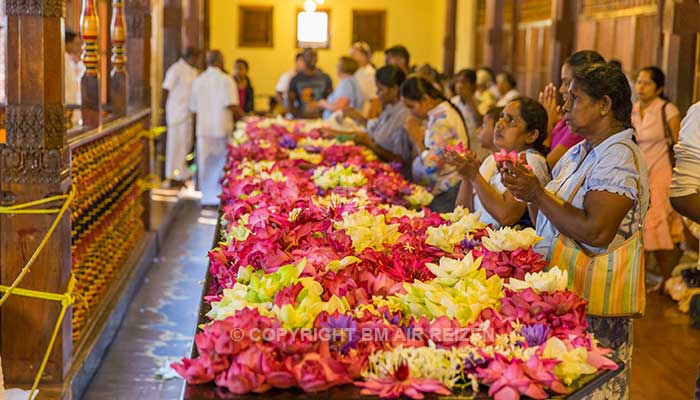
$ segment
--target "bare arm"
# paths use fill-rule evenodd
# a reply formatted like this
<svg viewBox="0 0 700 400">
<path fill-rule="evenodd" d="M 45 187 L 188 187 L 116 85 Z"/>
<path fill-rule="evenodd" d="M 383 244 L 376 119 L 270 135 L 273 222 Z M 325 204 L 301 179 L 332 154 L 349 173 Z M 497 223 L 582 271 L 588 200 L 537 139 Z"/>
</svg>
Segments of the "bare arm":
<svg viewBox="0 0 700 400">
<path fill-rule="evenodd" d="M 695 222 L 700 223 L 700 193 L 696 193 L 687 196 L 681 197 L 673 197 L 670 199 L 673 207 L 677 212 Z"/>
<path fill-rule="evenodd" d="M 288 108 L 292 115 L 297 118 L 301 118 L 302 117 L 302 113 L 300 108 L 298 107 L 297 102 L 297 93 L 292 90 L 291 89 L 288 93 Z"/>
<path fill-rule="evenodd" d="M 238 105 L 231 105 L 226 108 L 231 111 L 235 121 L 237 121 L 243 118 L 244 114 L 243 109 Z"/>
<path fill-rule="evenodd" d="M 679 115 L 672 118 L 668 121 L 669 126 L 674 143 L 678 142 L 679 138 L 680 126 L 681 120 L 680 115 Z"/>
<path fill-rule="evenodd" d="M 484 208 L 503 226 L 511 226 L 517 223 L 526 211 L 526 204 L 517 200 L 508 190 L 503 193 L 498 193 L 480 174 L 472 180 L 472 185 L 474 186 L 476 193 L 479 197 Z"/>
<path fill-rule="evenodd" d="M 455 206 L 461 206 L 473 212 L 473 188 L 471 184 L 467 179 L 463 179 L 460 185 L 459 191 L 457 197 Z"/>
<path fill-rule="evenodd" d="M 342 110 L 350 105 L 350 98 L 346 97 L 340 97 L 332 103 L 327 102 L 325 99 L 318 102 L 319 106 L 323 108 L 334 112 L 340 110 Z"/>
<path fill-rule="evenodd" d="M 584 208 L 580 209 L 560 199 L 543 188 L 535 175 L 521 166 L 508 164 L 508 169 L 513 173 L 502 173 L 503 182 L 514 195 L 525 201 L 531 202 L 533 206 L 537 208 L 539 213 L 543 213 L 559 232 L 577 242 L 596 247 L 606 247 L 613 241 L 620 225 L 625 216 L 633 206 L 633 201 L 625 196 L 604 191 L 589 191 L 584 200 Z"/>
</svg>

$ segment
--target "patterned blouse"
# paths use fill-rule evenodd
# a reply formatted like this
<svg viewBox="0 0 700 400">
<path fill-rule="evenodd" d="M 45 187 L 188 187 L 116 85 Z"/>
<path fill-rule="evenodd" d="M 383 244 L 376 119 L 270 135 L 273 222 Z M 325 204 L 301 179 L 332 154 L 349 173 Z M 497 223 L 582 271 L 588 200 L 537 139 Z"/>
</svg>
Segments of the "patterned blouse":
<svg viewBox="0 0 700 400">
<path fill-rule="evenodd" d="M 597 248 L 585 245 L 582 247 L 594 254 L 599 254 L 618 246 L 639 229 L 640 221 L 644 221 L 649 203 L 649 195 L 646 163 L 641 152 L 633 140 L 633 129 L 627 129 L 613 135 L 592 149 L 586 140 L 569 149 L 557 164 L 552 172 L 553 180 L 544 188 L 563 200 L 568 201 L 574 188 L 583 179 L 583 184 L 574 196 L 571 204 L 582 210 L 586 194 L 591 191 L 603 191 L 624 196 L 634 201 L 634 206 L 624 218 L 612 243 L 606 248 Z M 536 226 L 537 232 L 543 239 L 535 245 L 535 250 L 544 255 L 548 259 L 552 243 L 558 231 L 541 211 L 538 215 Z M 641 195 L 637 188 L 640 178 Z M 639 171 L 635 162 L 635 157 L 639 166 Z"/>
<path fill-rule="evenodd" d="M 460 115 L 448 102 L 444 101 L 428 112 L 424 142 L 425 149 L 413 162 L 412 172 L 414 181 L 429 188 L 434 195 L 438 195 L 460 184 L 461 178 L 456 170 L 445 163 L 444 154 L 446 146 L 453 146 L 460 142 L 467 146 L 469 142 L 465 126 Z"/>
</svg>

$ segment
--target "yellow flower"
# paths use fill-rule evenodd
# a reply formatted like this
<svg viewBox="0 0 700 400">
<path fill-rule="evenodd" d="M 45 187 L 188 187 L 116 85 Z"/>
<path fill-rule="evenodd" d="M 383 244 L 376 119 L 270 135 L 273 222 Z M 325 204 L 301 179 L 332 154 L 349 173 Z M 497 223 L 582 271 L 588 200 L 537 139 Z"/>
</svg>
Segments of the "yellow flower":
<svg viewBox="0 0 700 400">
<path fill-rule="evenodd" d="M 504 227 L 494 232 L 491 228 L 487 228 L 489 235 L 482 238 L 482 245 L 488 250 L 493 252 L 512 251 L 518 249 L 528 249 L 541 240 L 543 239 L 537 235 L 534 229 L 529 228 L 522 230 L 518 230 L 508 227 Z"/>
<path fill-rule="evenodd" d="M 440 248 L 448 252 L 454 251 L 454 246 L 460 243 L 465 237 L 469 233 L 485 227 L 485 226 L 479 219 L 479 213 L 462 215 L 460 219 L 453 223 L 448 223 L 435 227 L 428 227 L 426 231 L 427 237 L 426 243 Z"/>
<path fill-rule="evenodd" d="M 434 198 L 434 195 L 428 191 L 422 186 L 416 185 L 411 185 L 412 189 L 412 194 L 403 197 L 409 202 L 412 207 L 421 207 L 426 206 L 430 204 Z"/>
<path fill-rule="evenodd" d="M 322 159 L 322 155 L 318 154 L 308 153 L 302 148 L 296 148 L 289 151 L 289 158 L 293 160 L 298 159 L 304 160 L 313 164 L 317 164 L 321 163 Z"/>
<path fill-rule="evenodd" d="M 331 261 L 326 267 L 327 271 L 337 272 L 343 269 L 352 264 L 362 261 L 358 258 L 353 256 L 347 256 L 343 258 L 344 259 Z"/>
<path fill-rule="evenodd" d="M 519 291 L 531 288 L 537 292 L 537 293 L 546 292 L 552 293 L 556 291 L 561 291 L 566 289 L 568 282 L 568 272 L 561 270 L 556 266 L 546 272 L 527 273 L 524 280 L 518 280 L 512 277 L 507 285 L 510 289 Z"/>
<path fill-rule="evenodd" d="M 343 215 L 343 222 L 339 221 L 334 224 L 334 228 L 345 230 L 346 234 L 351 237 L 354 250 L 358 253 L 369 247 L 379 251 L 385 250 L 384 243 L 393 244 L 401 234 L 398 230 L 400 224 L 387 224 L 384 215 L 371 215 L 367 210 L 361 210 L 355 213 Z"/>
<path fill-rule="evenodd" d="M 551 337 L 546 343 L 543 353 L 543 357 L 556 359 L 561 362 L 554 367 L 553 373 L 564 382 L 567 386 L 571 384 L 582 375 L 592 374 L 596 372 L 596 368 L 587 363 L 587 351 L 585 347 L 581 347 L 571 350 L 568 349 L 565 343 L 556 337 Z"/>
</svg>

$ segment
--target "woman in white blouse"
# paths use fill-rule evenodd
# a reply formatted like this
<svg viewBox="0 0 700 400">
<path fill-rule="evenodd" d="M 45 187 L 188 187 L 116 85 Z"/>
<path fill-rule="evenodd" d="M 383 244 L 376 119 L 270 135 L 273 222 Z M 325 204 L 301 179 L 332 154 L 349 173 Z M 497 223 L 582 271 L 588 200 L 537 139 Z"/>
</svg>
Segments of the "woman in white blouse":
<svg viewBox="0 0 700 400">
<path fill-rule="evenodd" d="M 691 106 L 681 124 L 679 141 L 674 148 L 676 162 L 670 192 L 671 202 L 675 210 L 679 213 L 695 222 L 700 222 L 700 102 Z"/>
</svg>

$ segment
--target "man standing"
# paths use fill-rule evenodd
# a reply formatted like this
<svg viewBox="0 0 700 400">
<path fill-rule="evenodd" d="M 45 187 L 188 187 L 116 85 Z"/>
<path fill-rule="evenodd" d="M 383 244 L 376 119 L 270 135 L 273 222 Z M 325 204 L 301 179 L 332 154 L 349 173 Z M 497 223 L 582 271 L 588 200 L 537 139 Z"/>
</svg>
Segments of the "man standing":
<svg viewBox="0 0 700 400">
<path fill-rule="evenodd" d="M 71 118 L 71 126 L 76 126 L 81 124 L 81 118 L 79 107 L 81 104 L 81 79 L 85 69 L 84 65 L 81 60 L 81 52 L 82 42 L 79 36 L 70 30 L 66 30 L 65 35 L 64 82 L 65 89 L 64 96 L 65 104 L 69 107 Z"/>
<path fill-rule="evenodd" d="M 371 47 L 365 42 L 355 42 L 350 51 L 350 56 L 356 60 L 359 67 L 354 75 L 358 83 L 364 99 L 363 108 L 360 110 L 366 118 L 370 119 L 375 118 L 379 115 L 381 108 L 377 95 L 377 88 L 375 80 L 376 71 L 370 62 L 372 55 Z"/>
<path fill-rule="evenodd" d="M 196 78 L 193 83 L 190 107 L 196 127 L 198 179 L 199 189 L 202 193 L 201 205 L 207 207 L 215 207 L 219 204 L 218 197 L 220 190 L 219 182 L 225 165 L 229 136 L 232 132 L 234 127 L 234 118 L 242 118 L 243 112 L 239 105 L 238 89 L 235 82 L 231 76 L 223 72 L 224 62 L 223 56 L 220 51 L 214 50 L 206 53 L 206 71 Z"/>
<path fill-rule="evenodd" d="M 297 53 L 295 60 L 295 68 L 282 74 L 279 79 L 275 87 L 278 104 L 281 104 L 285 109 L 289 108 L 288 98 L 288 94 L 290 86 L 291 81 L 296 75 L 304 70 L 305 66 L 303 59 L 303 53 Z"/>
<path fill-rule="evenodd" d="M 189 107 L 192 90 L 192 85 L 199 72 L 196 67 L 199 63 L 200 51 L 194 48 L 186 48 L 183 52 L 182 57 L 167 70 L 162 87 L 162 102 L 165 106 L 165 118 L 167 126 L 166 155 L 166 178 L 170 181 L 171 185 L 182 186 L 189 176 L 186 160 L 186 156 L 192 147 L 193 131 L 192 117 L 189 112 Z"/>
<path fill-rule="evenodd" d="M 318 101 L 327 97 L 332 93 L 333 87 L 332 82 L 329 76 L 316 67 L 317 59 L 317 54 L 315 50 L 308 48 L 303 51 L 304 69 L 293 78 L 289 86 L 288 98 L 290 111 L 296 118 L 319 118 L 324 110 L 319 106 Z"/>
</svg>

